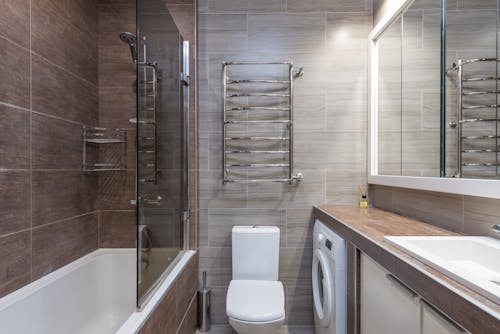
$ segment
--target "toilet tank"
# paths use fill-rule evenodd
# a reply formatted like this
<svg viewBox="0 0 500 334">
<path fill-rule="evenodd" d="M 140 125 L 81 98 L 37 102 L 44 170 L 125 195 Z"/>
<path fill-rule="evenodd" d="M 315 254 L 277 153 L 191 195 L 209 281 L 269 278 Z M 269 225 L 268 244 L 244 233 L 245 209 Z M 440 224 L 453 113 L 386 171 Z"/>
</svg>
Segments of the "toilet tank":
<svg viewBox="0 0 500 334">
<path fill-rule="evenodd" d="M 280 231 L 278 227 L 274 226 L 234 226 L 232 230 L 232 263 L 233 279 L 238 280 L 278 280 L 279 266 Z"/>
</svg>

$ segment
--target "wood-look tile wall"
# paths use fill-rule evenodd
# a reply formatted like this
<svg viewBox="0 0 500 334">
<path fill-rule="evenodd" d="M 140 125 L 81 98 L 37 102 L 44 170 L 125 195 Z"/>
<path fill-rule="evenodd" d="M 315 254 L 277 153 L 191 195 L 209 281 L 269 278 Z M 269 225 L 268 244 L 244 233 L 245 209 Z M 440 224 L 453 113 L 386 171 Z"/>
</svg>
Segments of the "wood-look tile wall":
<svg viewBox="0 0 500 334">
<path fill-rule="evenodd" d="M 231 279 L 231 229 L 233 225 L 277 225 L 281 231 L 280 266 L 280 279 L 285 284 L 287 325 L 293 330 L 294 326 L 302 326 L 298 331 L 306 332 L 313 325 L 311 281 L 312 237 L 311 210 L 314 203 L 355 204 L 358 199 L 357 184 L 365 182 L 366 158 L 367 35 L 372 25 L 371 0 L 255 1 L 204 0 L 199 2 L 199 72 L 200 198 L 200 271 L 208 270 L 208 282 L 213 294 L 212 320 L 215 325 L 227 325 L 225 302 L 228 284 Z M 222 62 L 228 60 L 293 61 L 294 65 L 305 65 L 305 76 L 295 81 L 295 143 L 294 160 L 295 170 L 304 173 L 304 179 L 299 186 L 276 184 L 222 184 L 221 176 L 222 144 L 221 84 L 222 78 Z M 264 79 L 267 73 L 260 73 Z"/>
<path fill-rule="evenodd" d="M 199 263 L 198 253 L 190 261 L 183 271 L 173 284 L 160 303 L 152 313 L 140 331 L 139 334 L 157 334 L 161 333 L 170 334 L 195 334 L 197 327 L 197 299 L 196 295 L 198 284 L 197 275 Z"/>
<path fill-rule="evenodd" d="M 130 204 L 130 200 L 135 198 L 135 176 L 136 156 L 135 151 L 136 127 L 128 120 L 136 116 L 136 88 L 135 84 L 136 72 L 128 46 L 119 40 L 119 34 L 126 31 L 136 33 L 136 0 L 98 0 L 98 11 L 99 89 L 99 125 L 106 127 L 123 127 L 127 129 L 127 171 L 105 173 L 99 174 L 99 199 L 100 247 L 135 247 L 136 229 L 136 207 Z M 190 160 L 191 165 L 190 182 L 191 219 L 190 240 L 192 250 L 197 248 L 198 201 L 197 138 L 196 53 L 196 5 L 194 0 L 167 0 L 165 4 L 184 38 L 190 41 L 191 49 L 190 124 L 190 137 L 191 141 Z M 105 156 L 107 152 L 99 152 Z"/>
<path fill-rule="evenodd" d="M 467 235 L 489 236 L 496 237 L 491 228 L 500 221 L 500 200 L 494 199 L 425 191 L 391 187 L 371 185 L 370 189 L 371 193 L 371 202 L 374 207 L 393 212 L 462 234 Z"/>
<path fill-rule="evenodd" d="M 0 296 L 7 294 L 97 248 L 98 223 L 96 202 L 98 181 L 96 177 L 82 173 L 82 150 L 81 133 L 83 125 L 97 125 L 97 52 L 96 1 L 67 1 L 63 3 L 55 0 L 5 0 L 0 3 L 0 113 L 2 120 L 0 127 L 0 252 L 2 256 L 0 263 Z"/>
<path fill-rule="evenodd" d="M 122 127 L 127 129 L 127 171 L 100 173 L 98 177 L 99 181 L 99 247 L 135 247 L 136 241 L 136 207 L 129 202 L 135 198 L 135 180 L 136 156 L 135 152 L 136 136 L 136 127 L 128 120 L 136 116 L 136 69 L 131 58 L 129 47 L 119 39 L 120 32 L 136 32 L 136 0 L 97 0 L 98 16 L 98 36 L 97 43 L 98 47 L 99 113 L 98 121 L 100 126 L 107 127 Z M 111 155 L 112 152 L 100 151 L 101 156 Z"/>
</svg>

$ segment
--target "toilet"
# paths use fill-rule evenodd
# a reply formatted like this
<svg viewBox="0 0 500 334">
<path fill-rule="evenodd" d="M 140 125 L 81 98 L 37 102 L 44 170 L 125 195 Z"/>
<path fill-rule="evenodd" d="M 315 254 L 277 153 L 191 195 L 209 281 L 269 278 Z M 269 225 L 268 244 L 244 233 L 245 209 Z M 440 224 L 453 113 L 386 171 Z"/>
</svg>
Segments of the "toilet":
<svg viewBox="0 0 500 334">
<path fill-rule="evenodd" d="M 274 226 L 234 226 L 232 230 L 232 267 L 233 273 L 227 294 L 226 303 L 226 313 L 229 319 L 229 323 L 238 334 L 276 334 L 285 321 L 285 306 L 284 289 L 282 283 L 278 281 L 279 261 L 280 229 Z"/>
</svg>

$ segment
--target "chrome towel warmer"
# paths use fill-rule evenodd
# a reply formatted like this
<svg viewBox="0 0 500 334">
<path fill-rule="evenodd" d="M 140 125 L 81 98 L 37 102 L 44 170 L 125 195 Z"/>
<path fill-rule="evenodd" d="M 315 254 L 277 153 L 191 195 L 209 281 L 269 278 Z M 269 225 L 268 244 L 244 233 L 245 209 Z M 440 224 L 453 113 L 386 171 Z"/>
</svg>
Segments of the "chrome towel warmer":
<svg viewBox="0 0 500 334">
<path fill-rule="evenodd" d="M 148 173 L 140 175 L 138 181 L 142 183 L 149 182 L 157 184 L 159 171 L 158 164 L 159 164 L 158 157 L 159 126 L 160 98 L 161 70 L 156 62 L 151 63 L 147 62 L 138 62 L 138 66 L 141 77 L 139 88 L 138 126 L 146 127 L 143 129 L 149 132 L 149 135 L 138 137 L 139 148 L 138 152 L 139 156 L 138 163 L 140 163 L 143 171 L 147 169 Z"/>
<path fill-rule="evenodd" d="M 303 178 L 302 172 L 294 174 L 293 159 L 293 86 L 294 78 L 302 77 L 304 72 L 302 67 L 295 71 L 291 61 L 277 62 L 234 62 L 228 61 L 222 63 L 222 103 L 223 125 L 223 149 L 222 160 L 223 183 L 253 183 L 266 182 L 289 183 L 300 182 Z M 267 66 L 271 66 L 274 72 L 279 70 L 276 66 L 286 67 L 286 78 L 283 70 L 282 78 L 257 79 L 233 78 L 228 73 L 230 68 L 237 67 L 241 69 L 246 66 L 253 73 L 257 66 Z M 272 178 L 263 176 L 248 178 L 231 177 L 231 171 L 235 169 L 258 169 L 267 168 L 273 169 L 286 168 L 286 175 L 277 177 L 274 173 Z M 281 114 L 280 118 L 251 120 L 232 119 L 235 113 L 247 113 L 251 117 L 259 114 L 257 112 L 264 112 L 263 115 L 269 116 Z M 269 130 L 263 135 L 259 126 L 270 125 L 283 125 L 285 134 L 281 133 L 269 135 Z M 278 144 L 279 149 L 254 149 L 248 146 L 242 148 L 245 142 L 252 143 L 271 143 Z M 279 156 L 287 157 L 282 161 L 265 162 L 257 160 L 256 155 Z M 244 136 L 230 128 L 236 125 L 247 126 Z M 236 105 L 232 102 L 238 98 L 248 99 L 246 105 Z M 239 161 L 233 157 L 243 155 L 254 158 L 249 161 Z M 286 100 L 286 103 L 278 103 L 276 99 Z M 251 104 L 258 101 L 257 105 Z M 287 116 L 283 117 L 284 112 Z"/>
<path fill-rule="evenodd" d="M 449 121 L 449 126 L 457 130 L 458 147 L 457 152 L 457 166 L 458 172 L 456 177 L 463 177 L 464 172 L 469 173 L 468 168 L 483 169 L 495 166 L 494 177 L 498 177 L 500 164 L 498 154 L 500 153 L 499 142 L 498 124 L 500 120 L 498 113 L 498 96 L 500 92 L 498 86 L 499 77 L 497 68 L 500 58 L 479 58 L 477 59 L 460 59 L 449 68 L 447 72 L 457 72 L 457 121 Z M 480 65 L 480 64 L 494 63 L 495 67 L 494 75 L 475 75 L 464 72 L 473 64 Z M 479 124 L 490 124 L 495 122 L 494 133 L 490 133 Z M 473 131 L 466 126 L 477 126 Z M 463 156 L 467 154 L 467 159 Z M 490 157 L 494 154 L 494 158 Z"/>
</svg>

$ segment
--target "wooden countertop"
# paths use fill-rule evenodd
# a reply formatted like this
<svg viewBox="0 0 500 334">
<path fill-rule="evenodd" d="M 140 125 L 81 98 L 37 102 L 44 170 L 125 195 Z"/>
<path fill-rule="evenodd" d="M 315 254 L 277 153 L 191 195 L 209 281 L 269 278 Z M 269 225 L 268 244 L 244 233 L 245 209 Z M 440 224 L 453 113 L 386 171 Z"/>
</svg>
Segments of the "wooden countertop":
<svg viewBox="0 0 500 334">
<path fill-rule="evenodd" d="M 389 212 L 373 208 L 361 208 L 354 206 L 320 206 L 314 208 L 314 216 L 324 223 L 350 243 L 376 261 L 429 302 L 441 310 L 462 326 L 473 334 L 500 334 L 500 305 L 471 290 L 395 247 L 384 240 L 384 236 L 453 236 L 458 234 Z"/>
</svg>

